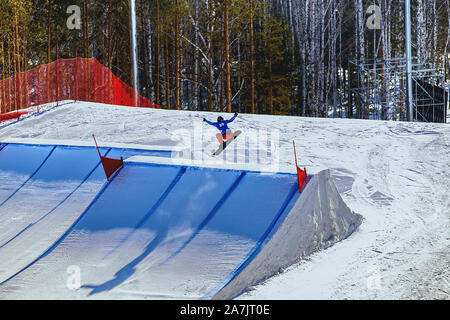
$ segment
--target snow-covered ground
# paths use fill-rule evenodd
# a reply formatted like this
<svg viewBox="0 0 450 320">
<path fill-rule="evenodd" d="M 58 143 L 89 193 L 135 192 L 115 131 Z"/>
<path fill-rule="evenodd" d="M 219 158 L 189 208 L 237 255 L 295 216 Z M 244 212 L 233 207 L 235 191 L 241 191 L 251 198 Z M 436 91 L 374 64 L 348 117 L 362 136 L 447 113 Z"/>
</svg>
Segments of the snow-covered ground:
<svg viewBox="0 0 450 320">
<path fill-rule="evenodd" d="M 276 152 L 280 171 L 295 171 L 292 141 L 295 139 L 300 166 L 314 174 L 329 167 L 344 201 L 351 209 L 365 218 L 358 230 L 346 240 L 311 256 L 242 295 L 238 299 L 450 299 L 450 230 L 449 226 L 450 208 L 450 126 L 442 124 L 391 122 L 361 120 L 308 118 L 241 114 L 230 126 L 234 129 L 262 134 L 269 132 L 277 144 Z M 0 123 L 0 141 L 11 139 L 64 140 L 80 141 L 91 144 L 93 133 L 101 144 L 119 144 L 149 146 L 176 146 L 175 138 L 198 135 L 197 131 L 201 128 L 203 137 L 213 137 L 200 142 L 200 146 L 209 150 L 214 144 L 216 130 L 202 122 L 203 116 L 214 121 L 217 113 L 142 109 L 80 102 L 56 107 L 38 116 L 32 116 L 6 126 Z"/>
</svg>

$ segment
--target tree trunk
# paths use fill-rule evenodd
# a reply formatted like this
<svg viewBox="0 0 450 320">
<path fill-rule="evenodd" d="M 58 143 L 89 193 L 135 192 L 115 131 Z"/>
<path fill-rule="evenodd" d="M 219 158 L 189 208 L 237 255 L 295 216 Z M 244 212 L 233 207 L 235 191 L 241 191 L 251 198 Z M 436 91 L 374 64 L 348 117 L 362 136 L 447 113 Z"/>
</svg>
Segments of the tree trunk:
<svg viewBox="0 0 450 320">
<path fill-rule="evenodd" d="M 385 61 L 391 58 L 390 39 L 391 9 L 391 5 L 389 0 L 383 0 L 382 12 L 385 14 L 382 14 L 381 25 L 382 56 Z M 390 73 L 383 70 L 384 78 L 383 86 L 385 106 L 382 107 L 381 116 L 381 120 L 388 120 L 391 102 L 390 77 Z"/>
<path fill-rule="evenodd" d="M 88 32 L 88 23 L 87 0 L 83 0 L 83 29 L 84 49 L 84 56 L 85 58 L 89 58 L 89 51 Z"/>
<path fill-rule="evenodd" d="M 195 51 L 194 58 L 194 72 L 193 97 L 193 109 L 195 110 L 199 110 L 199 100 L 201 99 L 199 89 L 199 83 L 198 85 L 199 77 L 199 52 L 198 47 L 197 47 L 196 46 L 194 53 Z M 194 1 L 194 18 L 197 22 L 198 21 L 199 15 L 199 3 L 196 1 Z M 195 27 L 194 34 L 194 45 L 198 46 L 199 36 L 199 31 L 197 27 Z"/>
<path fill-rule="evenodd" d="M 253 10 L 253 0 L 250 0 L 250 13 L 249 30 L 249 34 L 250 56 L 250 90 L 251 106 L 250 111 L 253 115 L 255 112 L 255 73 L 254 66 L 255 68 L 254 46 L 254 34 L 253 17 L 254 19 Z"/>
<path fill-rule="evenodd" d="M 426 60 L 426 32 L 425 13 L 424 0 L 417 0 L 417 6 L 416 11 L 417 9 L 416 17 L 417 15 L 416 31 L 417 37 L 416 35 L 417 49 L 417 55 L 419 62 L 420 63 L 424 63 Z"/>
<path fill-rule="evenodd" d="M 111 81 L 112 63 L 112 0 L 108 0 L 108 10 L 107 35 L 108 33 L 107 44 L 108 48 L 107 49 L 107 66 L 109 71 L 108 72 L 108 103 L 113 103 L 112 98 L 112 85 Z"/>
<path fill-rule="evenodd" d="M 213 54 L 213 37 L 214 27 L 212 23 L 208 22 L 208 30 L 209 36 L 208 43 L 209 63 L 208 67 L 209 69 L 208 88 L 209 86 L 208 95 L 208 108 L 210 112 L 213 110 L 214 88 L 214 77 Z M 206 4 L 207 6 L 207 10 L 211 16 L 210 17 L 210 21 L 212 20 L 212 8 L 210 8 L 210 4 L 208 0 L 207 0 Z"/>
<path fill-rule="evenodd" d="M 18 22 L 18 15 L 16 6 L 14 3 L 14 48 L 13 46 L 14 50 L 13 49 L 14 55 L 14 67 L 15 83 L 14 81 L 15 87 L 15 94 L 16 98 L 15 105 L 15 109 L 16 111 L 21 103 L 22 94 L 21 96 L 21 75 L 19 74 L 20 70 L 20 50 L 19 45 Z"/>
<path fill-rule="evenodd" d="M 446 75 L 445 80 L 448 80 L 450 77 L 448 73 L 450 72 L 450 65 L 447 65 L 448 61 L 448 55 L 447 57 L 448 52 L 448 48 L 450 43 L 450 0 L 446 0 L 447 8 L 447 37 L 445 46 L 444 51 L 444 60 L 443 64 L 444 70 L 447 70 L 447 74 Z M 450 107 L 450 106 L 446 106 L 449 107 Z"/>
<path fill-rule="evenodd" d="M 0 37 L 1 53 L 1 62 L 2 68 L 1 73 L 2 71 L 0 83 L 1 84 L 0 91 L 0 113 L 4 113 L 6 108 L 5 89 L 6 78 L 5 73 L 5 63 L 4 44 L 4 39 Z"/>
<path fill-rule="evenodd" d="M 176 11 L 175 14 L 175 22 L 174 20 L 175 28 L 175 45 L 174 43 L 175 49 L 175 95 L 175 109 L 178 110 L 180 109 L 180 96 L 179 98 L 180 92 L 180 64 L 179 43 L 179 15 L 178 0 L 175 0 Z"/>
<path fill-rule="evenodd" d="M 433 6 L 432 4 L 433 12 L 433 68 L 435 68 L 437 67 L 437 63 L 438 55 L 439 55 L 437 51 L 438 41 L 437 36 L 438 38 L 438 26 L 437 15 L 436 4 L 436 0 L 433 0 Z"/>
<path fill-rule="evenodd" d="M 226 109 L 228 113 L 231 113 L 231 85 L 230 62 L 230 55 L 229 32 L 229 0 L 225 0 L 224 17 L 224 23 L 225 43 L 224 42 L 225 49 L 225 66 L 226 86 L 225 90 L 226 98 L 226 103 L 227 107 Z"/>
<path fill-rule="evenodd" d="M 9 77 L 8 80 L 8 93 L 7 91 L 8 99 L 8 107 L 6 111 L 7 112 L 11 111 L 12 109 L 12 103 L 11 98 L 12 100 L 11 93 L 12 86 L 11 83 L 11 77 Z M 7 66 L 8 73 L 10 73 L 11 67 L 11 49 L 9 44 L 8 46 L 8 68 Z"/>
<path fill-rule="evenodd" d="M 141 18 L 144 22 L 145 42 L 146 53 L 145 54 L 145 61 L 146 61 L 145 65 L 147 66 L 145 70 L 146 72 L 145 78 L 147 79 L 146 84 L 147 95 L 151 101 L 155 101 L 155 93 L 153 83 L 153 56 L 152 39 L 151 34 L 152 36 L 152 31 L 151 22 L 149 18 Z"/>
<path fill-rule="evenodd" d="M 300 18 L 301 20 L 300 25 L 302 26 L 301 59 L 301 66 L 302 102 L 302 116 L 306 116 L 306 109 L 308 92 L 307 91 L 307 68 L 306 70 L 307 63 L 306 59 L 307 57 L 306 53 L 307 43 L 308 29 L 309 13 L 308 9 L 309 5 L 309 1 L 307 0 L 304 5 Z"/>
<path fill-rule="evenodd" d="M 160 38 L 161 40 L 160 31 L 160 11 L 159 0 L 156 0 L 156 104 L 160 105 L 160 81 L 161 77 L 160 56 Z"/>
<path fill-rule="evenodd" d="M 51 61 L 51 10 L 49 2 L 49 0 L 47 0 L 48 19 L 47 24 L 48 22 L 47 29 L 47 63 L 50 63 Z"/>
<path fill-rule="evenodd" d="M 89 51 L 88 30 L 88 13 L 87 0 L 83 0 L 83 40 L 84 52 L 84 56 L 86 59 L 89 58 Z M 84 99 L 89 100 L 90 100 L 90 82 L 88 77 L 89 75 L 89 63 L 84 64 L 84 83 L 87 84 L 87 90 L 85 91 L 85 95 Z"/>
<path fill-rule="evenodd" d="M 358 54 L 358 60 L 362 63 L 365 58 L 365 49 L 364 30 L 363 9 L 362 0 L 356 0 L 357 32 Z M 363 96 L 360 96 L 359 99 L 357 116 L 361 119 L 363 116 L 365 105 L 365 100 Z M 362 87 L 364 86 L 364 79 L 361 73 L 359 80 L 359 86 Z"/>
<path fill-rule="evenodd" d="M 132 20 L 131 13 L 131 5 L 130 0 L 128 0 L 128 8 L 129 36 L 129 67 L 130 73 L 129 71 L 130 79 L 130 86 L 136 89 L 137 90 L 139 89 L 135 87 L 134 79 L 133 62 L 133 53 L 132 36 L 133 38 L 132 32 L 132 28 L 131 23 L 132 25 L 131 18 Z M 136 100 L 133 97 L 133 106 Z"/>
<path fill-rule="evenodd" d="M 167 108 L 171 110 L 171 103 L 170 98 L 171 100 L 170 78 L 170 74 L 169 57 L 169 44 L 167 32 L 165 34 L 165 65 L 166 85 L 166 100 Z"/>
</svg>

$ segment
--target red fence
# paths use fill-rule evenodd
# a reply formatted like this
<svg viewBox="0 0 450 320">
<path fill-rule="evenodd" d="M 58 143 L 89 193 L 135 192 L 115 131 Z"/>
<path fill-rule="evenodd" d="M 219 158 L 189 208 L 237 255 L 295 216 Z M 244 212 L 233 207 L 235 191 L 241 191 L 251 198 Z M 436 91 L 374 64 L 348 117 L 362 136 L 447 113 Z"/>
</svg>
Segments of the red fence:
<svg viewBox="0 0 450 320">
<path fill-rule="evenodd" d="M 127 85 L 117 77 L 107 68 L 94 59 L 76 58 L 74 59 L 60 59 L 49 64 L 40 66 L 28 71 L 0 81 L 0 114 L 37 105 L 67 100 L 86 101 L 126 106 L 155 108 L 161 108 L 137 93 L 135 89 Z"/>
</svg>

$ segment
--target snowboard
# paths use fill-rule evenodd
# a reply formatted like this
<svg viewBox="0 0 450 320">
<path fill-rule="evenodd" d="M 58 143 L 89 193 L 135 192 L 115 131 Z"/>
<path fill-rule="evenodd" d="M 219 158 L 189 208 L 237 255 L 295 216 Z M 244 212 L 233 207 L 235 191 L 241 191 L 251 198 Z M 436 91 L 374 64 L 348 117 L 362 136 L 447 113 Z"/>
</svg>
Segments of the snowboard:
<svg viewBox="0 0 450 320">
<path fill-rule="evenodd" d="M 222 143 L 219 147 L 217 151 L 213 153 L 213 156 L 217 156 L 221 154 L 226 148 L 230 144 L 242 133 L 240 130 L 238 130 L 234 133 L 233 137 L 225 141 L 225 145 Z"/>
</svg>

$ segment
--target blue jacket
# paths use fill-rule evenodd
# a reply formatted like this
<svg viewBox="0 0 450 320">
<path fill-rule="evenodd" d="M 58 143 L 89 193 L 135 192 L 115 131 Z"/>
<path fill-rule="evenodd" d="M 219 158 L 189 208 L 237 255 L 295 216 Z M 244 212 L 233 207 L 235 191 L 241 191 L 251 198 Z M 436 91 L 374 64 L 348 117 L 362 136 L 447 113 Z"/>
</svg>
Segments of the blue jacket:
<svg viewBox="0 0 450 320">
<path fill-rule="evenodd" d="M 205 120 L 205 122 L 216 127 L 221 133 L 224 136 L 229 129 L 228 124 L 229 123 L 233 121 L 234 121 L 237 116 L 238 115 L 234 115 L 231 119 L 227 120 L 223 120 L 219 122 L 211 122 L 207 120 Z"/>
</svg>

